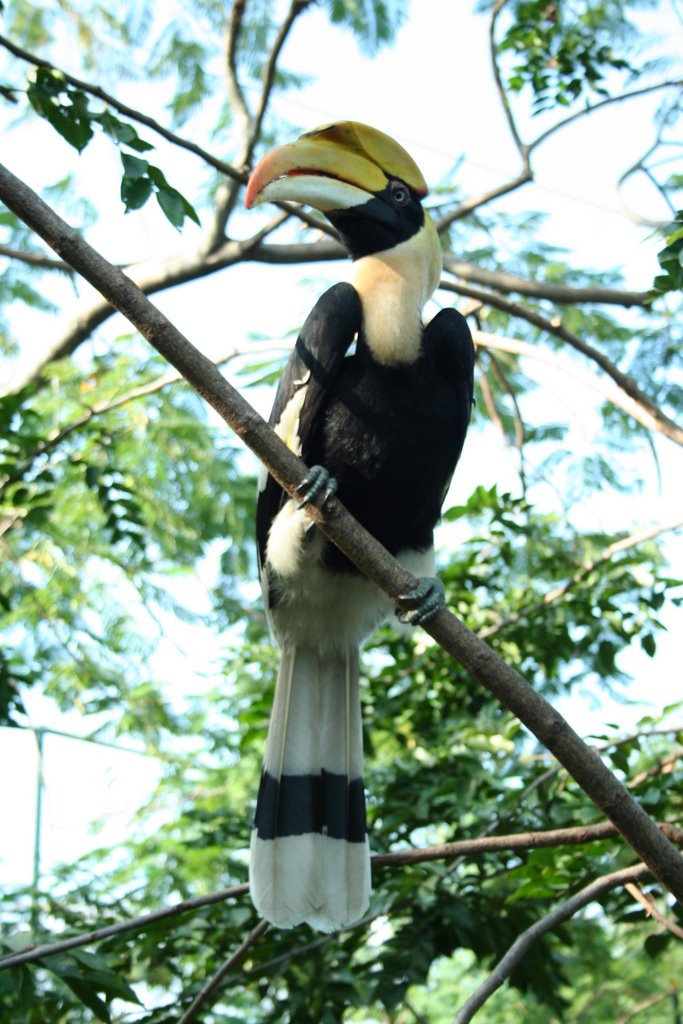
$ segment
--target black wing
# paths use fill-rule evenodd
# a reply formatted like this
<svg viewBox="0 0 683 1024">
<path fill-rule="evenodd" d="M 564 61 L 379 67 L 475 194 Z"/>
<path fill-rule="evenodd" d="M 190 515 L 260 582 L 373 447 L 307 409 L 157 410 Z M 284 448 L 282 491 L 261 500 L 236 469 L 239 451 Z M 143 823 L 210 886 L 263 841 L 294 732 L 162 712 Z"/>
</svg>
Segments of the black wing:
<svg viewBox="0 0 683 1024">
<path fill-rule="evenodd" d="M 342 360 L 361 326 L 361 308 L 359 296 L 351 284 L 341 283 L 329 289 L 318 301 L 305 321 L 279 384 L 269 422 L 278 432 L 288 446 L 306 461 L 312 438 L 317 427 L 320 413 L 333 385 Z M 272 520 L 282 506 L 285 494 L 273 478 L 269 475 L 258 497 L 256 515 L 256 532 L 260 568 L 265 564 L 266 545 Z"/>
<path fill-rule="evenodd" d="M 460 457 L 469 425 L 474 398 L 474 377 L 475 351 L 470 331 L 465 318 L 453 308 L 441 309 L 426 328 L 424 336 L 424 348 L 434 361 L 439 371 L 449 383 L 456 396 L 453 411 L 456 418 L 451 455 L 453 459 L 451 472 L 442 496 L 442 502 L 446 495 L 455 466 Z"/>
</svg>

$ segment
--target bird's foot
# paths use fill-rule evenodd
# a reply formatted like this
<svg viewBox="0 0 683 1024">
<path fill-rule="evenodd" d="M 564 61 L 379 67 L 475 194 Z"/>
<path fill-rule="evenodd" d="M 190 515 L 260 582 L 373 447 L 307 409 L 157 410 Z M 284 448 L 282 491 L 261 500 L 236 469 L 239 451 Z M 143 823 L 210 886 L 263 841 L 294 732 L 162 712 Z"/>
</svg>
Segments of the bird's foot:
<svg viewBox="0 0 683 1024">
<path fill-rule="evenodd" d="M 436 577 L 420 577 L 417 586 L 413 591 L 399 596 L 397 602 L 400 606 L 396 611 L 396 615 L 401 622 L 410 625 L 419 625 L 425 623 L 440 611 L 445 605 L 445 591 L 441 580 Z"/>
<path fill-rule="evenodd" d="M 315 465 L 310 468 L 300 484 L 295 490 L 300 499 L 297 508 L 302 509 L 308 504 L 315 501 L 322 495 L 320 505 L 321 509 L 335 493 L 337 489 L 337 482 L 328 472 L 325 468 L 319 465 Z"/>
</svg>

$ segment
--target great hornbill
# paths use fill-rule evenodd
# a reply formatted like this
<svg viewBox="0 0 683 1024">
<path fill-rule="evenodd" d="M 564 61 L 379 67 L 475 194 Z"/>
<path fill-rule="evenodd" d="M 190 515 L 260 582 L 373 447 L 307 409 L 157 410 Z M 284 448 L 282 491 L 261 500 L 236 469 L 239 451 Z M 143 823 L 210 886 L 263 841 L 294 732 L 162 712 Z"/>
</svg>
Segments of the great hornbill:
<svg viewBox="0 0 683 1024">
<path fill-rule="evenodd" d="M 270 420 L 279 437 L 311 467 L 296 501 L 288 497 L 272 478 L 263 473 L 257 507 L 257 536 L 262 584 L 272 630 L 282 650 L 251 844 L 250 884 L 254 905 L 269 922 L 284 928 L 303 922 L 326 932 L 358 920 L 369 904 L 370 870 L 362 774 L 362 732 L 359 690 L 359 645 L 390 612 L 390 602 L 312 524 L 305 507 L 314 495 L 336 491 L 343 504 L 406 568 L 420 577 L 418 591 L 403 598 L 400 619 L 414 623 L 424 621 L 443 605 L 443 589 L 434 574 L 433 531 L 466 435 L 472 406 L 474 351 L 466 321 L 453 309 L 442 309 L 425 328 L 421 309 L 440 282 L 440 246 L 434 224 L 419 202 L 427 193 L 426 181 L 408 153 L 386 134 L 354 121 L 322 126 L 264 155 L 248 182 L 246 207 L 266 201 L 294 200 L 320 210 L 335 227 L 353 262 L 352 284 L 339 283 L 323 294 L 306 320 L 280 382 Z"/>
</svg>

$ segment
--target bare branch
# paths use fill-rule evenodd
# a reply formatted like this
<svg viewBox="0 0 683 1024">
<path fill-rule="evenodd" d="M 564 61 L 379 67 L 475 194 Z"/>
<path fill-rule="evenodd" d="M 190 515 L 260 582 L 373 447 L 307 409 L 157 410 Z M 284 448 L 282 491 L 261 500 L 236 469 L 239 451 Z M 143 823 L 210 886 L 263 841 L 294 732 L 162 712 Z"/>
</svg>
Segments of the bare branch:
<svg viewBox="0 0 683 1024">
<path fill-rule="evenodd" d="M 373 867 L 395 867 L 495 852 L 511 852 L 569 845 L 580 845 L 618 837 L 619 832 L 609 821 L 590 825 L 503 835 L 489 835 L 387 854 L 379 854 L 372 857 Z M 657 826 L 674 843 L 683 847 L 683 828 L 669 823 L 661 823 Z"/>
<path fill-rule="evenodd" d="M 263 121 L 271 95 L 275 78 L 277 63 L 285 43 L 298 17 L 312 4 L 315 0 L 292 0 L 288 13 L 279 30 L 275 39 L 267 62 L 264 68 L 260 101 L 251 125 L 250 131 L 249 148 L 247 160 L 250 161 L 255 147 L 261 132 Z"/>
<path fill-rule="evenodd" d="M 640 785 L 644 782 L 658 775 L 668 774 L 673 771 L 676 764 L 683 756 L 683 749 L 678 749 L 674 750 L 670 753 L 663 757 L 656 763 L 647 769 L 640 772 L 632 779 L 628 781 L 629 788 L 634 788 Z"/>
<path fill-rule="evenodd" d="M 658 91 L 674 88 L 681 88 L 683 84 L 683 79 L 674 79 L 659 82 L 605 98 L 592 104 L 589 104 L 561 119 L 538 136 L 530 143 L 528 148 L 530 153 L 541 145 L 550 137 L 570 124 L 588 116 L 598 110 L 607 106 L 628 101 L 638 97 Z"/>
<path fill-rule="evenodd" d="M 492 68 L 500 102 L 505 115 L 510 133 L 521 157 L 523 166 L 523 173 L 526 171 L 531 179 L 532 175 L 529 159 L 529 147 L 524 143 L 518 130 L 507 92 L 505 88 L 497 58 L 495 37 L 498 17 L 508 0 L 496 0 L 492 12 L 489 28 L 489 49 Z"/>
<path fill-rule="evenodd" d="M 451 224 L 467 216 L 482 206 L 511 193 L 534 180 L 533 172 L 529 167 L 525 167 L 518 175 L 499 185 L 479 194 L 462 201 L 452 210 L 445 214 L 435 222 L 437 230 L 441 235 Z"/>
<path fill-rule="evenodd" d="M 660 229 L 664 228 L 676 217 L 676 209 L 665 189 L 657 179 L 647 163 L 648 158 L 653 155 L 660 146 L 668 144 L 662 141 L 660 128 L 656 140 L 640 158 L 636 161 L 620 176 L 617 185 L 621 207 L 625 214 L 637 223 L 646 227 Z M 628 179 L 639 172 L 643 174 L 651 183 L 669 208 L 670 216 L 666 221 L 656 221 L 642 217 L 630 208 L 623 197 L 623 187 Z M 669 143 L 679 149 L 683 144 L 675 143 Z"/>
<path fill-rule="evenodd" d="M 504 310 L 561 339 L 594 362 L 612 379 L 619 389 L 606 391 L 604 386 L 596 376 L 587 374 L 579 367 L 566 364 L 565 371 L 597 388 L 612 402 L 620 407 L 649 430 L 656 430 L 678 445 L 683 445 L 683 429 L 662 411 L 656 403 L 640 389 L 632 377 L 622 372 L 603 354 L 563 326 L 559 318 L 549 320 L 538 312 L 495 293 L 442 281 L 442 288 L 459 294 L 477 298 L 499 309 Z M 550 353 L 543 352 L 533 345 L 514 339 L 502 339 L 495 335 L 478 332 L 476 337 L 480 344 L 515 352 L 553 364 L 557 364 L 557 358 Z"/>
<path fill-rule="evenodd" d="M 682 86 L 683 80 L 668 80 L 639 88 L 589 104 L 561 119 L 540 134 L 531 143 L 525 143 L 519 131 L 497 58 L 496 31 L 498 18 L 508 0 L 495 0 L 489 25 L 489 51 L 495 86 L 509 131 L 520 157 L 522 166 L 519 173 L 505 182 L 485 192 L 464 201 L 438 221 L 437 227 L 440 233 L 451 224 L 487 204 L 516 190 L 535 179 L 531 159 L 533 152 L 556 133 L 570 124 L 608 105 L 627 101 L 649 93 Z"/>
<path fill-rule="evenodd" d="M 277 63 L 283 47 L 298 16 L 311 4 L 314 0 L 291 0 L 289 10 L 278 31 L 263 71 L 261 94 L 258 107 L 254 115 L 250 114 L 237 70 L 237 49 L 245 7 L 243 0 L 237 0 L 233 6 L 227 37 L 227 78 L 230 97 L 236 108 L 241 123 L 242 147 L 238 161 L 240 167 L 246 169 L 251 164 L 274 83 Z M 233 181 L 221 189 L 217 195 L 213 223 L 208 235 L 208 252 L 222 241 L 227 223 L 235 204 L 239 189 L 239 182 Z"/>
<path fill-rule="evenodd" d="M 105 296 L 213 407 L 263 463 L 287 494 L 294 495 L 305 475 L 306 468 L 237 391 L 224 379 L 213 363 L 190 343 L 121 271 L 111 265 L 44 203 L 31 189 L 0 165 L 0 199 Z M 568 722 L 532 687 L 445 608 L 426 623 L 426 631 L 503 704 L 555 755 L 594 803 L 602 810 L 659 880 L 683 905 L 683 858 L 619 780 L 570 726 Z M 335 497 L 326 504 L 324 513 L 312 504 L 309 510 L 313 522 L 348 558 L 394 602 L 417 586 L 417 581 L 357 522 Z"/>
<path fill-rule="evenodd" d="M 127 274 L 145 294 L 152 294 L 191 281 L 197 280 L 249 258 L 254 249 L 258 249 L 264 239 L 287 219 L 289 211 L 282 211 L 250 238 L 240 241 L 227 241 L 211 255 L 198 251 L 188 255 L 174 254 L 157 261 L 150 261 L 127 268 Z M 30 359 L 24 360 L 5 391 L 10 392 L 18 391 L 41 373 L 45 366 L 54 360 L 66 357 L 71 354 L 117 311 L 99 293 L 88 297 L 60 335 L 53 339 Z"/>
<path fill-rule="evenodd" d="M 248 884 L 244 883 L 203 896 L 186 900 L 168 907 L 145 914 L 138 917 L 54 942 L 40 945 L 32 945 L 19 952 L 0 957 L 0 971 L 46 958 L 50 956 L 97 942 L 112 936 L 130 931 L 142 930 L 160 921 L 246 894 L 249 889 Z"/>
<path fill-rule="evenodd" d="M 242 27 L 246 4 L 245 0 L 235 0 L 231 12 L 226 39 L 226 67 L 229 98 L 232 110 L 236 114 L 241 125 L 242 136 L 246 140 L 248 136 L 251 117 L 247 104 L 246 98 L 241 86 L 237 69 L 237 48 L 238 40 Z"/>
<path fill-rule="evenodd" d="M 572 917 L 585 906 L 612 890 L 631 882 L 638 881 L 646 877 L 649 873 L 646 867 L 640 864 L 605 876 L 595 880 L 568 900 L 558 906 L 552 911 L 518 936 L 516 940 L 485 981 L 456 1013 L 453 1024 L 467 1024 L 490 997 L 510 976 L 513 971 L 534 944 L 545 935 Z"/>
<path fill-rule="evenodd" d="M 451 254 L 445 253 L 444 258 L 444 269 L 462 280 L 484 285 L 505 293 L 515 293 L 530 298 L 544 299 L 561 305 L 592 304 L 618 305 L 627 308 L 636 306 L 647 307 L 649 300 L 649 293 L 644 291 L 640 292 L 595 286 L 578 287 L 534 280 L 529 280 L 504 271 L 491 271 L 457 259 Z M 442 282 L 441 287 L 448 287 Z"/>
<path fill-rule="evenodd" d="M 524 449 L 525 427 L 517 397 L 501 366 L 499 361 L 494 355 L 490 354 L 491 365 L 498 380 L 512 402 L 514 413 L 515 445 L 519 456 L 519 470 L 522 492 L 526 494 L 526 474 Z"/>
<path fill-rule="evenodd" d="M 488 377 L 486 373 L 481 373 L 479 377 L 479 384 L 482 394 L 487 412 L 491 421 L 500 433 L 503 440 L 507 442 L 507 435 L 501 418 L 495 403 Z"/>
<path fill-rule="evenodd" d="M 232 968 L 239 964 L 249 950 L 269 926 L 267 921 L 262 919 L 255 928 L 251 931 L 240 945 L 225 961 L 220 968 L 201 990 L 188 1009 L 179 1020 L 177 1024 L 187 1024 L 196 1019 L 199 1012 L 219 991 L 227 975 Z"/>
<path fill-rule="evenodd" d="M 0 255 L 10 259 L 25 263 L 33 267 L 48 270 L 57 270 L 72 275 L 74 270 L 67 264 L 60 260 L 53 259 L 37 252 L 33 252 L 17 249 L 1 244 L 0 245 Z"/>
</svg>

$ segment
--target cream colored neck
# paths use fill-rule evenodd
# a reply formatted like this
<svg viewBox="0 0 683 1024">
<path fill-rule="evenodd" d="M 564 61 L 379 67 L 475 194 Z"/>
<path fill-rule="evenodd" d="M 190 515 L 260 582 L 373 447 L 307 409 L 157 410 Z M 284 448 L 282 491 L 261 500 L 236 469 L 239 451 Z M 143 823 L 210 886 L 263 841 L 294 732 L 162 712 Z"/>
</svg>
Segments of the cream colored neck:
<svg viewBox="0 0 683 1024">
<path fill-rule="evenodd" d="M 427 215 L 425 224 L 416 235 L 392 249 L 358 259 L 353 265 L 352 282 L 360 296 L 363 309 L 364 336 L 374 358 L 381 364 L 390 366 L 411 363 L 419 356 L 422 337 L 422 308 L 438 284 L 441 268 L 441 256 L 436 230 Z"/>
</svg>

